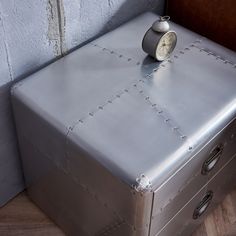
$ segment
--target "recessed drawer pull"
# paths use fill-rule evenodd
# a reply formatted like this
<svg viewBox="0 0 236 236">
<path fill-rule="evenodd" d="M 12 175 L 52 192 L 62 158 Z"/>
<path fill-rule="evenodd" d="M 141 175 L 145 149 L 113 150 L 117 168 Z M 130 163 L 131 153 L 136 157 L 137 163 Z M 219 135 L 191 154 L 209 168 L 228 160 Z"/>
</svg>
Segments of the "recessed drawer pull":
<svg viewBox="0 0 236 236">
<path fill-rule="evenodd" d="M 208 191 L 202 200 L 195 209 L 193 215 L 193 219 L 197 219 L 206 211 L 210 204 L 213 197 L 213 193 L 212 191 Z"/>
<path fill-rule="evenodd" d="M 223 145 L 221 144 L 217 146 L 211 151 L 211 152 L 209 157 L 207 158 L 203 164 L 201 173 L 204 175 L 208 174 L 215 166 L 219 160 L 223 151 Z"/>
</svg>

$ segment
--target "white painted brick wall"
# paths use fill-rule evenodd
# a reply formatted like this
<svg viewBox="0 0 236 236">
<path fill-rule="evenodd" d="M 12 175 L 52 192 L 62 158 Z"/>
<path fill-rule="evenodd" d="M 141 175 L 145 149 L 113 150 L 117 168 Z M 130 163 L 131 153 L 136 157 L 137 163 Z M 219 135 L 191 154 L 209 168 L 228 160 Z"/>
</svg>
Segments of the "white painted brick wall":
<svg viewBox="0 0 236 236">
<path fill-rule="evenodd" d="M 114 28 L 137 15 L 147 10 L 155 10 L 162 14 L 164 7 L 164 0 L 59 0 L 1 0 L 0 3 L 0 206 L 24 188 L 19 158 L 17 152 L 17 144 L 11 111 L 9 95 L 9 89 L 13 82 L 22 78 L 49 62 L 67 53 L 67 52 L 81 44 Z"/>
</svg>

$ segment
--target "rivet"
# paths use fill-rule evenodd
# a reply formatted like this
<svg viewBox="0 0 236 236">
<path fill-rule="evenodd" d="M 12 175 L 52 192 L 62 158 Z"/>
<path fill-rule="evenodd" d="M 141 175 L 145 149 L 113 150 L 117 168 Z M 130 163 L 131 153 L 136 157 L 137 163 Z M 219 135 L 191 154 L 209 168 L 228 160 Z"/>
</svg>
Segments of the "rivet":
<svg viewBox="0 0 236 236">
<path fill-rule="evenodd" d="M 112 54 L 114 54 L 114 51 L 109 52 Z"/>
<path fill-rule="evenodd" d="M 83 120 L 80 119 L 79 122 L 82 123 L 83 123 Z"/>
<path fill-rule="evenodd" d="M 160 114 L 164 112 L 161 110 L 157 112 Z"/>
<path fill-rule="evenodd" d="M 174 58 L 178 58 L 178 56 L 176 55 L 174 55 Z"/>
<path fill-rule="evenodd" d="M 160 66 L 165 67 L 165 65 L 163 64 Z"/>
<path fill-rule="evenodd" d="M 110 100 L 108 100 L 108 103 L 112 103 L 112 101 Z"/>
<path fill-rule="evenodd" d="M 146 96 L 145 100 L 149 100 L 151 98 L 147 97 Z"/>
<path fill-rule="evenodd" d="M 97 107 L 101 110 L 103 110 L 103 107 L 101 106 Z"/>
<path fill-rule="evenodd" d="M 131 61 L 133 59 L 129 58 L 128 57 L 128 61 Z"/>
<path fill-rule="evenodd" d="M 90 112 L 89 115 L 92 116 L 93 116 L 93 113 Z"/>
<path fill-rule="evenodd" d="M 190 150 L 192 150 L 194 148 L 190 146 L 189 149 Z"/>
<path fill-rule="evenodd" d="M 183 135 L 182 134 L 181 139 L 185 139 L 186 137 L 187 136 Z"/>
<path fill-rule="evenodd" d="M 128 89 L 123 90 L 126 92 L 128 92 Z"/>
<path fill-rule="evenodd" d="M 190 50 L 187 46 L 184 50 Z"/>
<path fill-rule="evenodd" d="M 121 98 L 120 97 L 119 93 L 118 95 L 116 95 L 117 98 Z"/>
<path fill-rule="evenodd" d="M 184 54 L 184 52 L 182 51 L 179 52 L 182 54 Z"/>
<path fill-rule="evenodd" d="M 139 93 L 143 93 L 143 90 L 140 90 Z"/>
<path fill-rule="evenodd" d="M 120 58 L 124 56 L 123 55 L 119 55 Z"/>
<path fill-rule="evenodd" d="M 142 63 L 138 62 L 137 61 L 136 65 L 140 65 Z"/>
</svg>

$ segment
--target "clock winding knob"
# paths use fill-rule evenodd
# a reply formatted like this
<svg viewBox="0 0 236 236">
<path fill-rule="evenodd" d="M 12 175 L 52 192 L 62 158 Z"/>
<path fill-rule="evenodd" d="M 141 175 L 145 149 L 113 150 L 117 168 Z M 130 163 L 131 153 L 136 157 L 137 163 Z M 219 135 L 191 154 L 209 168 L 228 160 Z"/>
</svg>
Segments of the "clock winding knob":
<svg viewBox="0 0 236 236">
<path fill-rule="evenodd" d="M 153 31 L 158 32 L 162 33 L 167 32 L 170 28 L 168 21 L 171 18 L 168 16 L 163 16 L 161 17 L 160 18 L 160 19 L 156 21 L 152 24 L 152 30 L 155 30 Z"/>
</svg>

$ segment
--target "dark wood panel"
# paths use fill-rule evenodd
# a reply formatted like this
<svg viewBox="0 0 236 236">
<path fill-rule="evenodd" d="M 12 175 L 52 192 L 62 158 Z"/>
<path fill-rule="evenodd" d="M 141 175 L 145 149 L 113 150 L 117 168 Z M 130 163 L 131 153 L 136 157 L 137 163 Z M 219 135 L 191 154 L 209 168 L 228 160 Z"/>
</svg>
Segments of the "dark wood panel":
<svg viewBox="0 0 236 236">
<path fill-rule="evenodd" d="M 223 45 L 236 51 L 236 0 L 169 0 L 167 3 L 167 12 L 171 17 L 172 20 L 190 29 Z"/>
</svg>

